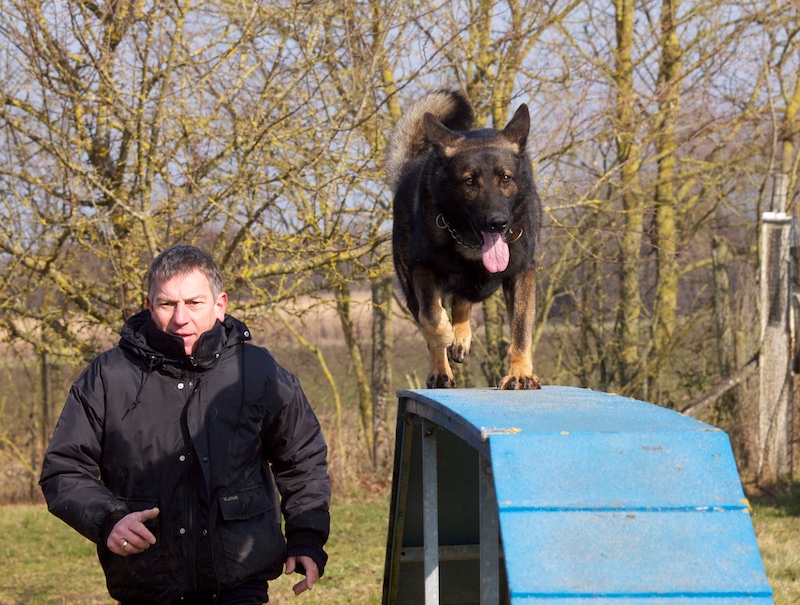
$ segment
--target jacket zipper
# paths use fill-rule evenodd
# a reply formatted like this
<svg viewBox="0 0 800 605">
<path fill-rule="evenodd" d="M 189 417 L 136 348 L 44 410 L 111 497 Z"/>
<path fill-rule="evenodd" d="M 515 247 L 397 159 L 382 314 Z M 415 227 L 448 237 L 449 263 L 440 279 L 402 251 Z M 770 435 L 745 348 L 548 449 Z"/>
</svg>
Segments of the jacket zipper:
<svg viewBox="0 0 800 605">
<path fill-rule="evenodd" d="M 189 462 L 187 466 L 187 488 L 186 492 L 187 528 L 187 543 L 186 552 L 187 560 L 186 564 L 187 574 L 188 592 L 193 593 L 198 589 L 197 574 L 197 539 L 195 529 L 195 520 L 196 492 L 197 488 L 196 475 L 199 470 L 197 466 L 197 457 L 192 444 L 188 420 L 189 407 L 194 397 L 195 382 L 196 376 L 187 377 L 185 373 L 183 377 L 188 383 L 190 387 L 184 415 L 186 424 L 185 429 L 186 441 L 185 446 Z"/>
</svg>

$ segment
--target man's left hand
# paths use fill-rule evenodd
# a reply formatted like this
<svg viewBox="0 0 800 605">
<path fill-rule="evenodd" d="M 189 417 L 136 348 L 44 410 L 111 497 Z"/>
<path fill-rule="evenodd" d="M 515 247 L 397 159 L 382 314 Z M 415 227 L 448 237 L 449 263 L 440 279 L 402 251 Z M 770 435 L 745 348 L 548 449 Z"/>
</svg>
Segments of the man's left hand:
<svg viewBox="0 0 800 605">
<path fill-rule="evenodd" d="M 319 571 L 317 565 L 311 557 L 300 555 L 302 556 L 291 556 L 287 559 L 285 572 L 287 575 L 295 572 L 299 563 L 304 567 L 306 576 L 304 580 L 294 585 L 293 590 L 297 596 L 306 590 L 311 590 L 316 582 L 319 578 Z"/>
</svg>

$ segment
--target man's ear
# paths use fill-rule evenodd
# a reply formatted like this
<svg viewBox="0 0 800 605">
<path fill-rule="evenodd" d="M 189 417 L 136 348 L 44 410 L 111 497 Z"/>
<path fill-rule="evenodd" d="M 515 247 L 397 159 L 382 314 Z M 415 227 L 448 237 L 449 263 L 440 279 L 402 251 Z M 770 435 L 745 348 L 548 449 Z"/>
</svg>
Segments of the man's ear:
<svg viewBox="0 0 800 605">
<path fill-rule="evenodd" d="M 222 292 L 219 296 L 216 302 L 217 312 L 217 318 L 220 322 L 224 321 L 228 298 L 226 293 Z"/>
</svg>

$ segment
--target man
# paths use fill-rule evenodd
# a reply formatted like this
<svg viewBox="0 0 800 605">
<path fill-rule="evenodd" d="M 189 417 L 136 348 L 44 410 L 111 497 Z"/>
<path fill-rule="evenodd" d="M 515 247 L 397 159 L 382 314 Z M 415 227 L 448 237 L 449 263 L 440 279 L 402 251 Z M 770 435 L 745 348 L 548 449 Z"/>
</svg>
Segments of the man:
<svg viewBox="0 0 800 605">
<path fill-rule="evenodd" d="M 285 572 L 302 572 L 306 577 L 293 588 L 297 595 L 311 588 L 324 571 L 327 556 L 323 549 L 329 533 L 330 482 L 327 473 L 327 450 L 319 424 L 295 377 L 277 363 L 266 349 L 249 344 L 250 333 L 243 323 L 225 314 L 227 300 L 218 268 L 209 253 L 190 245 L 175 245 L 156 257 L 148 271 L 147 309 L 125 322 L 118 345 L 97 357 L 74 383 L 46 453 L 40 482 L 50 511 L 95 543 L 111 596 L 127 605 L 184 604 L 247 605 L 267 602 L 267 582 Z M 285 522 L 285 540 L 280 525 L 281 511 Z"/>
</svg>

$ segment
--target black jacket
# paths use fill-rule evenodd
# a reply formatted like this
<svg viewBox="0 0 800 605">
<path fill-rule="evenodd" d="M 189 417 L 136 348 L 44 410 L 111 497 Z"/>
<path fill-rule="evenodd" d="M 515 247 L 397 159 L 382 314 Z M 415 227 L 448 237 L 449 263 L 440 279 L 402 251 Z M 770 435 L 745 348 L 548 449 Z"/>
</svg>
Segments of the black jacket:
<svg viewBox="0 0 800 605">
<path fill-rule="evenodd" d="M 267 350 L 247 343 L 251 335 L 244 324 L 228 316 L 200 338 L 195 356 L 186 356 L 182 339 L 159 330 L 144 311 L 124 324 L 119 345 L 98 356 L 74 383 L 44 459 L 40 482 L 50 511 L 97 544 L 111 596 L 117 599 L 147 599 L 166 602 L 197 591 L 210 592 L 279 576 L 287 554 L 312 556 L 323 572 L 326 556 L 322 548 L 328 537 L 330 487 L 326 464 L 327 449 L 318 422 L 295 377 L 279 365 Z M 115 523 L 129 512 L 159 506 L 160 516 L 147 523 L 158 542 L 142 553 L 124 558 L 111 553 L 104 544 Z M 280 511 L 285 519 L 286 541 L 281 532 Z"/>
</svg>

